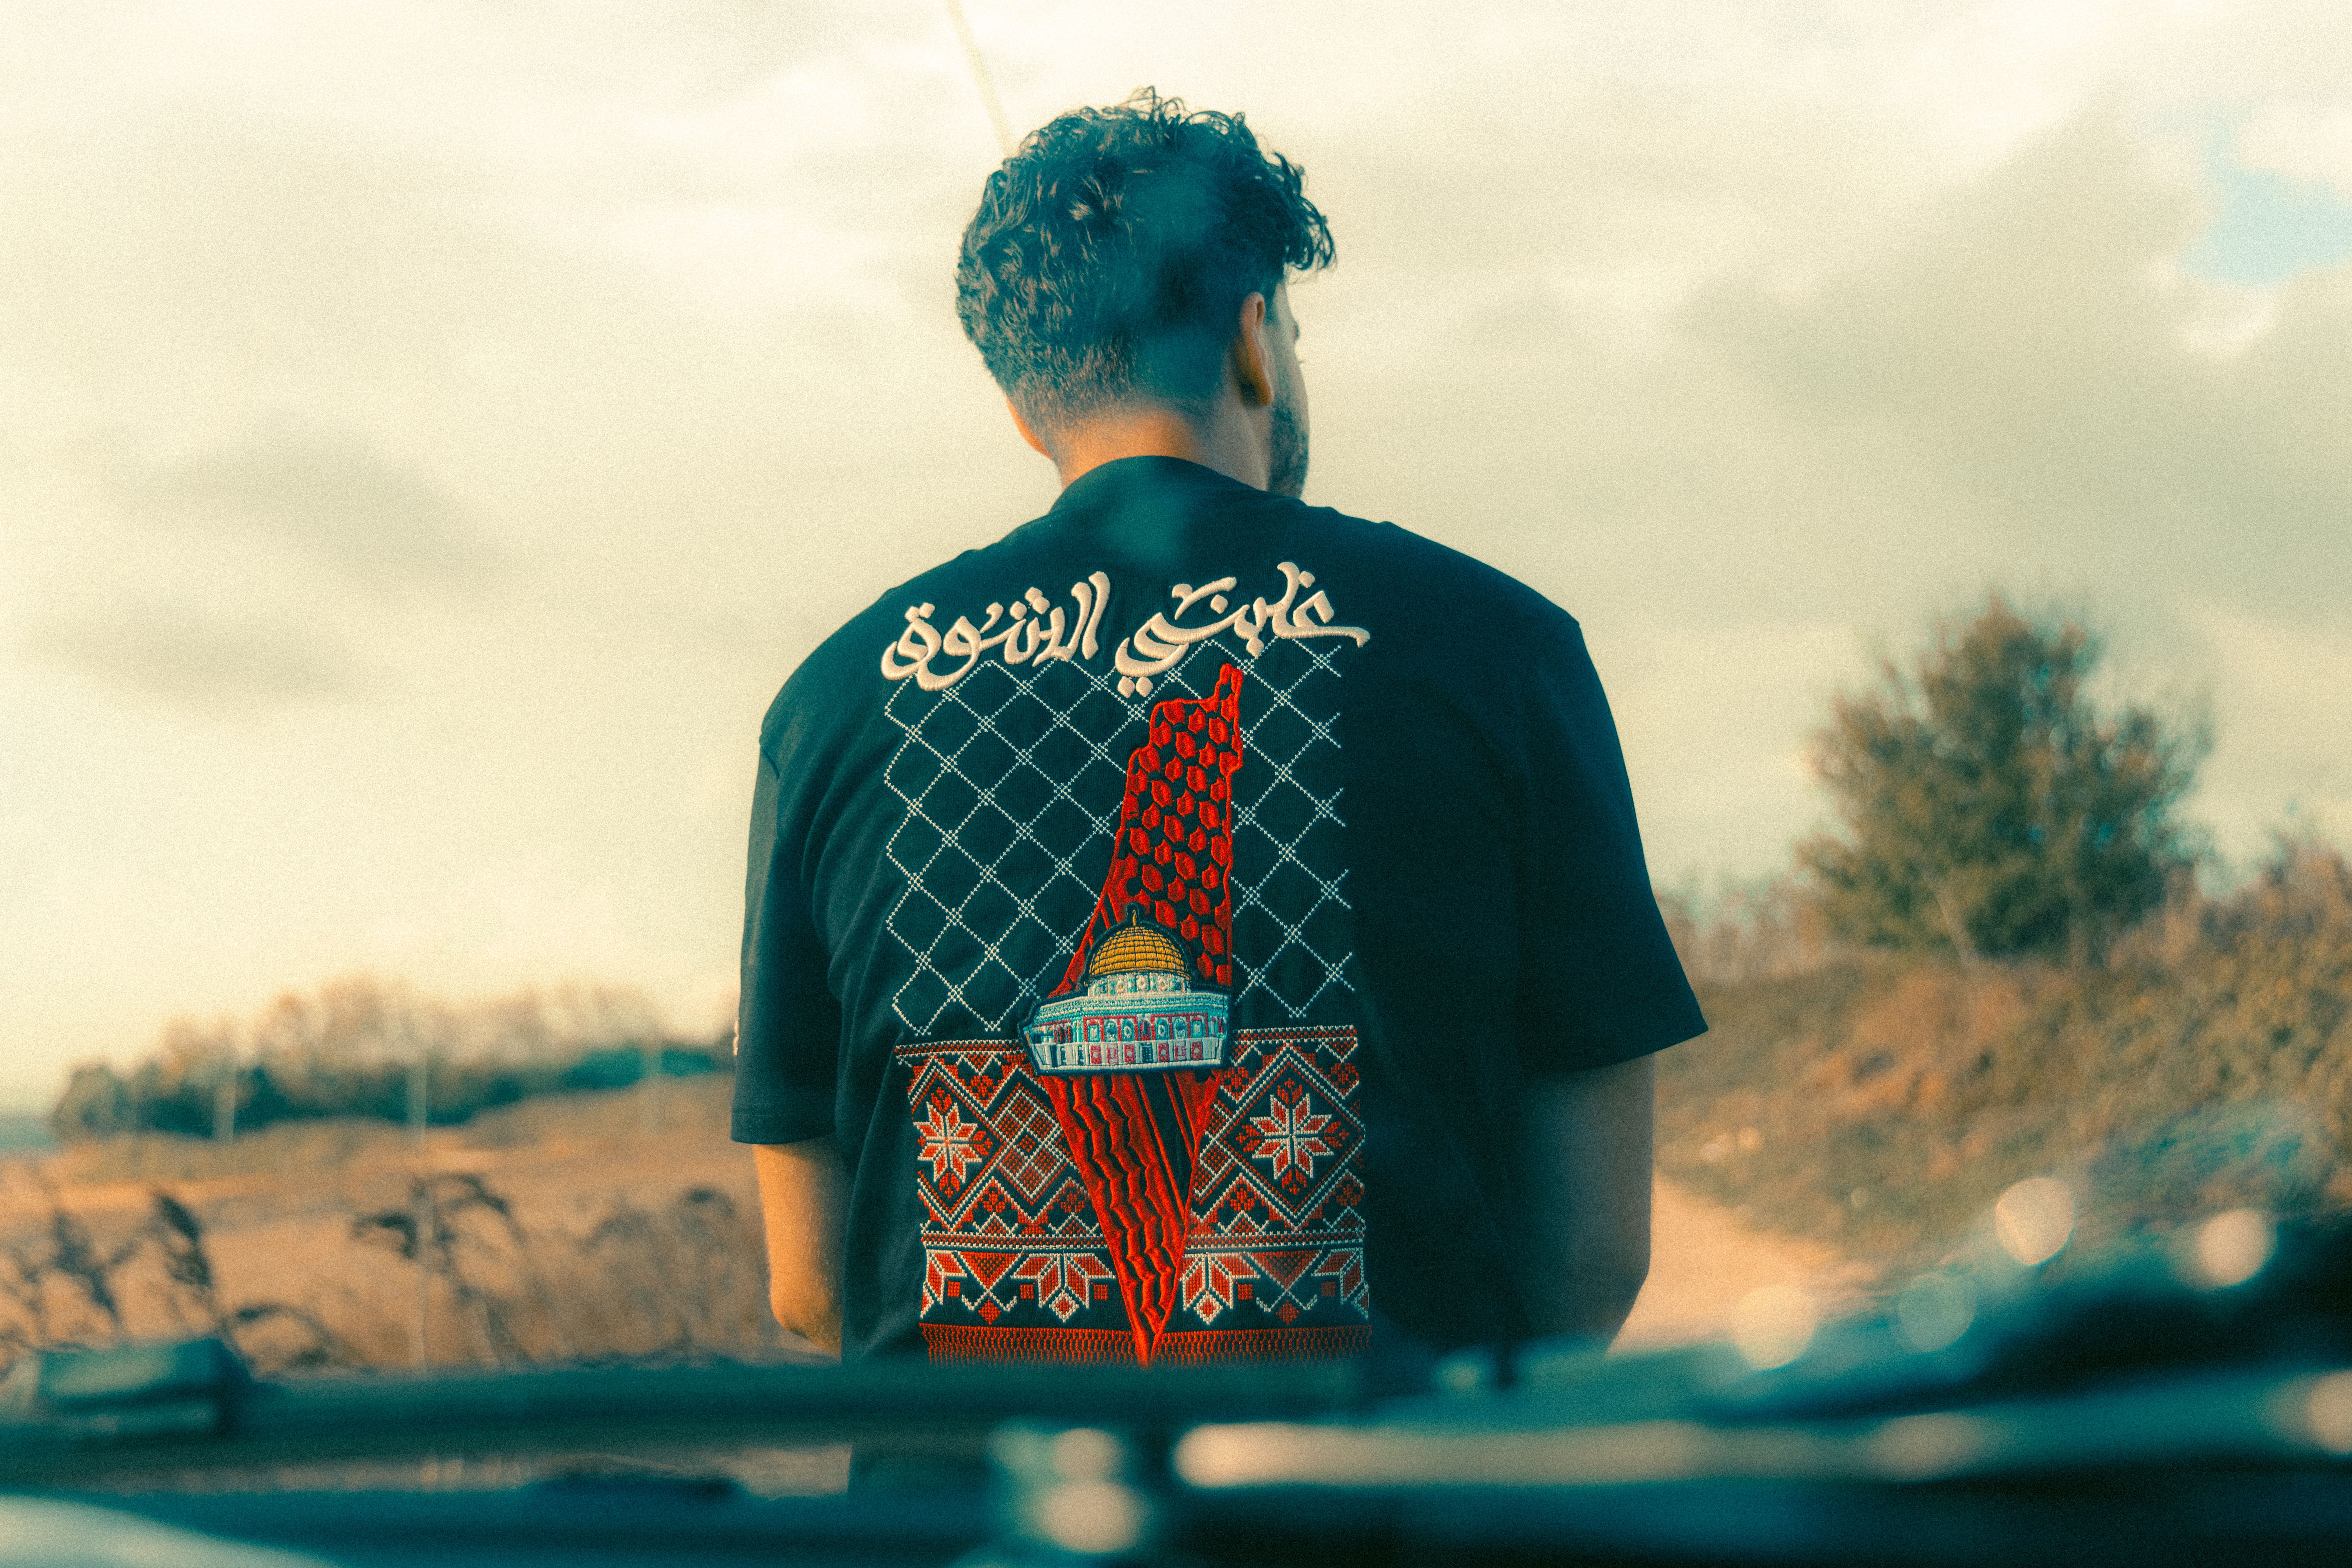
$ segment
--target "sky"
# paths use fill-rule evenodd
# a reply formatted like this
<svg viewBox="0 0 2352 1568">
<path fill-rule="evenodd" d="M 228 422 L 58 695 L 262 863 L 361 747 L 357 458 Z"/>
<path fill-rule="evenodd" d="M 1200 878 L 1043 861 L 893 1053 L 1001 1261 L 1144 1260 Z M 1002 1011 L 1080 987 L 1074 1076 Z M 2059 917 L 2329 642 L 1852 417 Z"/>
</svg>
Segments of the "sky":
<svg viewBox="0 0 2352 1568">
<path fill-rule="evenodd" d="M 643 986 L 682 1029 L 716 1027 L 731 988 L 757 721 L 799 657 L 892 584 L 1050 506 L 1055 478 L 1020 442 L 951 313 L 954 245 L 1001 148 L 939 0 L 572 0 L 0 4 L 0 1105 L 43 1107 L 73 1060 L 140 1054 L 173 1015 L 251 1014 L 279 991 L 366 969 L 456 997 L 579 979 Z M 1615 708 L 1656 877 L 1702 886 L 1773 872 L 1828 813 L 1802 757 L 1829 698 L 1992 590 L 2086 616 L 2107 635 L 2106 695 L 2211 717 L 2217 742 L 2188 812 L 2241 864 L 2284 827 L 2352 837 L 2352 16 L 2339 0 L 1708 0 L 1430 7 L 1202 1 L 1180 7 L 965 0 L 971 31 L 1016 129 L 1147 85 L 1233 110 L 1301 164 L 1338 237 L 1339 266 L 1293 289 L 1316 423 L 1308 500 L 1402 523 L 1517 574 L 1580 618 Z"/>
</svg>

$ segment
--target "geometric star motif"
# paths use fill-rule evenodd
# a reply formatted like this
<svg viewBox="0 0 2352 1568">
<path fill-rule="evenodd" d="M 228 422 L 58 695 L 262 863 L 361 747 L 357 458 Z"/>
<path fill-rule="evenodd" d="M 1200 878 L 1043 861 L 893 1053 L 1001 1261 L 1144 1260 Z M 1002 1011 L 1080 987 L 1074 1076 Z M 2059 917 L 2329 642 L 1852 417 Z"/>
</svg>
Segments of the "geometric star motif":
<svg viewBox="0 0 2352 1568">
<path fill-rule="evenodd" d="M 985 1160 L 989 1140 L 980 1125 L 962 1121 L 948 1093 L 940 1089 L 930 1098 L 930 1116 L 914 1123 L 922 1139 L 918 1159 L 930 1165 L 933 1180 L 948 1191 L 961 1185 L 969 1166 Z"/>
<path fill-rule="evenodd" d="M 1267 1102 L 1268 1114 L 1250 1118 L 1251 1133 L 1244 1135 L 1251 1157 L 1269 1162 L 1270 1174 L 1292 1191 L 1313 1178 L 1315 1159 L 1339 1152 L 1324 1136 L 1336 1118 L 1313 1111 L 1311 1100 L 1295 1079 L 1286 1079 Z"/>
</svg>

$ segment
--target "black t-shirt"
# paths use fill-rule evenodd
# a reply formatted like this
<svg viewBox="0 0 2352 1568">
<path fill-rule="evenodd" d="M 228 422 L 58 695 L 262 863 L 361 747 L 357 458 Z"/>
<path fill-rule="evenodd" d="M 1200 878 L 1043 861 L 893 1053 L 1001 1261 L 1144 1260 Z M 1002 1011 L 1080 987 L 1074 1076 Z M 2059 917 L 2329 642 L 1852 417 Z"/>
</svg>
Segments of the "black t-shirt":
<svg viewBox="0 0 2352 1568">
<path fill-rule="evenodd" d="M 1349 1354 L 1364 1344 L 1372 1311 L 1435 1346 L 1519 1337 L 1525 1250 L 1508 1152 L 1527 1079 L 1635 1058 L 1705 1029 L 1654 904 L 1614 727 L 1575 621 L 1524 584 L 1409 532 L 1267 494 L 1177 458 L 1131 458 L 1083 475 L 1045 516 L 893 590 L 806 658 L 764 721 L 751 844 L 734 1137 L 761 1144 L 835 1136 L 851 1175 L 844 1290 L 845 1354 L 927 1350 L 935 1359 L 1195 1362 Z"/>
</svg>

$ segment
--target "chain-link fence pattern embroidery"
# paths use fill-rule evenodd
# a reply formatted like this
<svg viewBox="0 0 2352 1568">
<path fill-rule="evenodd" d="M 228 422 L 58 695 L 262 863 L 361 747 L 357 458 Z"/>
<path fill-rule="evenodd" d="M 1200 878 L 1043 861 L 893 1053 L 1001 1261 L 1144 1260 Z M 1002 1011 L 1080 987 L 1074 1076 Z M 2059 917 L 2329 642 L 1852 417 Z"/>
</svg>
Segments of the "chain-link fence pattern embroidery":
<svg viewBox="0 0 2352 1568">
<path fill-rule="evenodd" d="M 934 1037 L 941 1027 L 1009 1033 L 1077 940 L 1093 908 L 1124 784 L 1123 764 L 1153 700 L 1207 695 L 1223 663 L 1244 667 L 1244 763 L 1235 800 L 1235 1007 L 1259 994 L 1286 1019 L 1299 1020 L 1334 987 L 1348 990 L 1352 942 L 1339 800 L 1338 643 L 1284 642 L 1252 660 L 1235 640 L 1223 636 L 1196 644 L 1154 683 L 1151 698 L 1121 699 L 1111 676 L 1069 661 L 1016 668 L 992 661 L 940 692 L 898 682 L 884 709 L 902 735 L 884 772 L 884 784 L 907 808 L 886 855 L 906 883 L 885 923 L 914 964 L 892 1001 L 897 1016 L 917 1037 Z"/>
</svg>

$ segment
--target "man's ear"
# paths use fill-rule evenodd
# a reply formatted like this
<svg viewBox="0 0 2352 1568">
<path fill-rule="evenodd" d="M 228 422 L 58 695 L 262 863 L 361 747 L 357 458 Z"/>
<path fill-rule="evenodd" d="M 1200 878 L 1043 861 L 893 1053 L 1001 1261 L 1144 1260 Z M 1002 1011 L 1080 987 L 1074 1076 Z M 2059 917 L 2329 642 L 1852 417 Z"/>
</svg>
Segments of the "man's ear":
<svg viewBox="0 0 2352 1568">
<path fill-rule="evenodd" d="M 1024 416 L 1008 395 L 1006 402 L 1007 408 L 1024 441 L 1039 455 L 1055 461 L 1054 455 Z"/>
<path fill-rule="evenodd" d="M 1244 299 L 1229 354 L 1238 389 L 1244 406 L 1254 408 L 1272 405 L 1276 396 L 1272 348 L 1267 321 L 1267 301 L 1265 294 L 1253 292 Z"/>
</svg>

